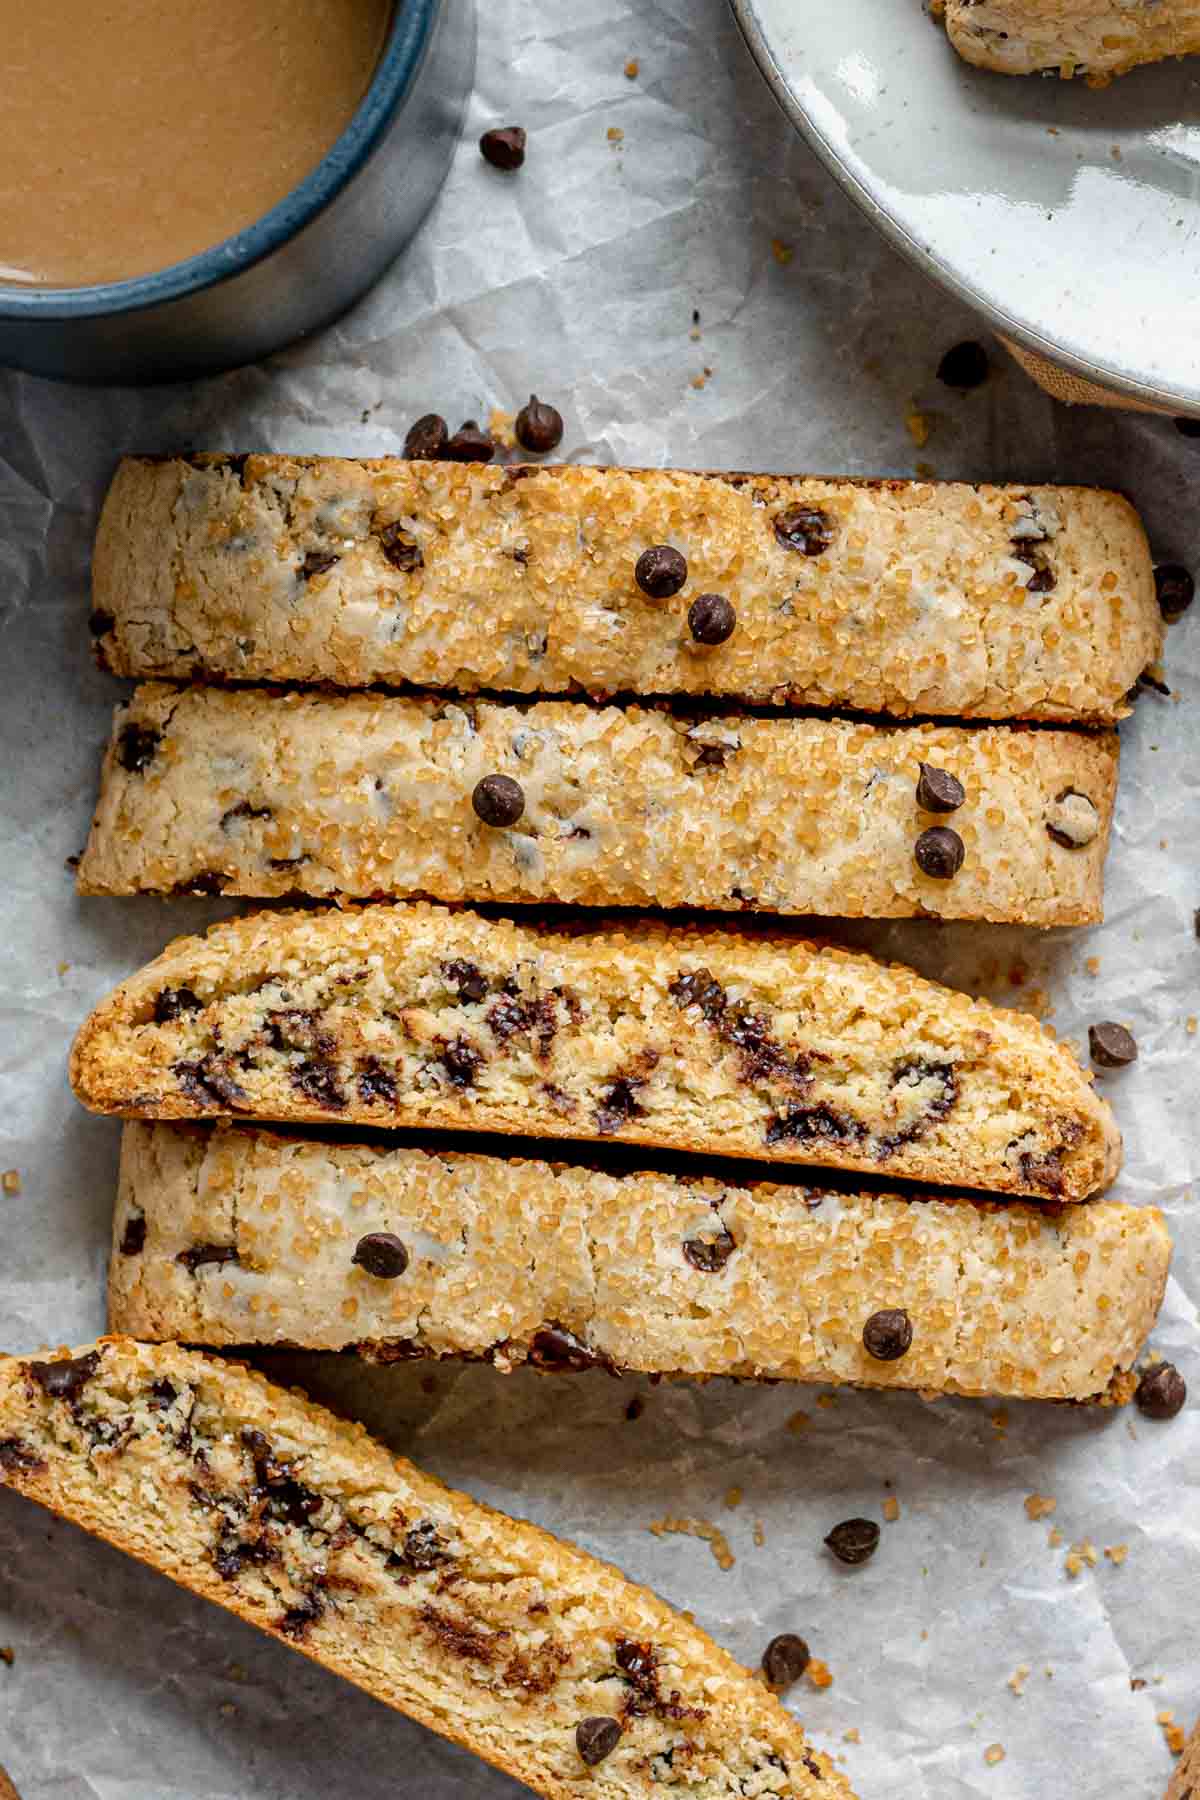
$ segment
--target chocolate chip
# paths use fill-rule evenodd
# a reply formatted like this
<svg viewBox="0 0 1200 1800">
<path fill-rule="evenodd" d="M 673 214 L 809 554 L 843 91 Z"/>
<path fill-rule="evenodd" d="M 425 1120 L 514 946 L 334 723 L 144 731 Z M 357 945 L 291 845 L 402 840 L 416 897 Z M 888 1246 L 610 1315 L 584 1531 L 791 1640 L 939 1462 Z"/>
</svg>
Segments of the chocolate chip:
<svg viewBox="0 0 1200 1800">
<path fill-rule="evenodd" d="M 45 1466 L 43 1461 L 32 1447 L 19 1438 L 11 1437 L 0 1441 L 0 1473 L 11 1474 L 40 1472 Z"/>
<path fill-rule="evenodd" d="M 99 1367 L 101 1357 L 97 1351 L 91 1351 L 77 1358 L 54 1361 L 35 1361 L 25 1364 L 25 1372 L 52 1398 L 75 1400 Z"/>
<path fill-rule="evenodd" d="M 153 1013 L 153 1022 L 160 1025 L 169 1023 L 186 1013 L 193 1013 L 202 1010 L 203 1004 L 197 995 L 188 987 L 163 989 L 155 999 Z"/>
<path fill-rule="evenodd" d="M 409 1256 L 406 1246 L 398 1236 L 385 1232 L 368 1233 L 359 1239 L 352 1257 L 352 1263 L 362 1268 L 369 1274 L 381 1280 L 393 1280 L 404 1274 L 408 1266 Z"/>
<path fill-rule="evenodd" d="M 392 523 L 380 529 L 376 536 L 386 561 L 401 572 L 410 573 L 424 567 L 423 554 L 419 543 L 398 523 Z"/>
<path fill-rule="evenodd" d="M 777 540 L 784 548 L 800 552 L 809 557 L 816 557 L 825 553 L 835 540 L 837 529 L 835 519 L 821 509 L 804 506 L 793 506 L 774 516 L 772 523 Z"/>
<path fill-rule="evenodd" d="M 123 727 L 119 735 L 117 747 L 117 760 L 126 771 L 132 773 L 142 773 L 154 758 L 163 735 L 155 729 L 130 722 Z"/>
<path fill-rule="evenodd" d="M 954 877 L 962 866 L 965 855 L 965 847 L 962 839 L 955 831 L 947 827 L 931 827 L 920 834 L 914 846 L 914 856 L 920 870 L 928 877 L 940 880 L 948 880 Z"/>
<path fill-rule="evenodd" d="M 341 1087 L 336 1065 L 326 1058 L 307 1058 L 289 1069 L 289 1078 L 294 1088 L 308 1099 L 329 1110 L 345 1109 L 347 1098 Z"/>
<path fill-rule="evenodd" d="M 636 1095 L 645 1085 L 644 1079 L 636 1077 L 616 1077 L 607 1083 L 600 1096 L 600 1102 L 596 1114 L 596 1130 L 601 1135 L 611 1135 L 619 1131 L 631 1118 L 644 1116 L 645 1111 Z"/>
<path fill-rule="evenodd" d="M 731 637 L 736 627 L 736 612 L 727 598 L 719 594 L 702 594 L 693 601 L 688 612 L 688 624 L 693 638 L 699 643 L 711 646 L 722 644 Z"/>
<path fill-rule="evenodd" d="M 526 147 L 526 131 L 518 126 L 488 129 L 479 139 L 479 149 L 485 160 L 494 167 L 507 171 L 517 170 L 524 164 Z"/>
<path fill-rule="evenodd" d="M 916 791 L 917 806 L 923 810 L 942 813 L 953 812 L 963 805 L 966 796 L 963 784 L 950 772 L 922 762 L 919 765 L 919 779 Z"/>
<path fill-rule="evenodd" d="M 227 809 L 222 815 L 219 822 L 221 830 L 227 834 L 231 824 L 241 819 L 270 820 L 273 816 L 272 808 L 265 806 L 255 808 L 246 799 Z"/>
<path fill-rule="evenodd" d="M 452 1085 L 466 1089 L 474 1086 L 477 1072 L 484 1062 L 484 1054 L 464 1038 L 460 1037 L 446 1045 L 440 1054 L 439 1059 Z"/>
<path fill-rule="evenodd" d="M 105 635 L 112 630 L 115 625 L 114 615 L 103 609 L 96 609 L 90 613 L 88 621 L 88 629 L 91 636 L 97 638 Z"/>
<path fill-rule="evenodd" d="M 1100 815 L 1094 803 L 1086 796 L 1069 787 L 1056 795 L 1053 805 L 1046 817 L 1046 829 L 1052 840 L 1067 849 L 1084 848 L 1093 841 L 1100 829 Z"/>
<path fill-rule="evenodd" d="M 198 1060 L 181 1060 L 174 1063 L 172 1069 L 181 1087 L 191 1100 L 207 1108 L 215 1103 L 243 1111 L 249 1103 L 249 1096 L 235 1078 L 227 1061 L 213 1052 Z"/>
<path fill-rule="evenodd" d="M 443 973 L 448 981 L 456 990 L 461 1002 L 479 1002 L 487 996 L 489 989 L 488 980 L 476 965 L 461 958 L 442 964 Z"/>
<path fill-rule="evenodd" d="M 839 1561 L 850 1566 L 861 1565 L 869 1560 L 877 1548 L 880 1537 L 880 1528 L 875 1522 L 862 1518 L 853 1518 L 837 1524 L 826 1537 L 824 1543 Z"/>
<path fill-rule="evenodd" d="M 534 1367 L 561 1372 L 581 1372 L 594 1368 L 599 1360 L 582 1340 L 560 1324 L 540 1327 L 531 1340 L 527 1359 Z"/>
<path fill-rule="evenodd" d="M 1154 569 L 1156 595 L 1163 618 L 1169 622 L 1177 621 L 1191 605 L 1195 594 L 1195 581 L 1190 571 L 1180 564 L 1161 564 Z"/>
<path fill-rule="evenodd" d="M 564 424 L 561 414 L 552 406 L 538 400 L 536 395 L 531 394 L 529 401 L 517 414 L 515 422 L 515 434 L 518 442 L 525 449 L 536 454 L 544 454 L 556 448 L 563 438 Z"/>
<path fill-rule="evenodd" d="M 735 1240 L 727 1230 L 723 1230 L 713 1239 L 691 1238 L 683 1242 L 683 1255 L 693 1267 L 704 1273 L 719 1272 L 725 1265 L 736 1248 Z"/>
<path fill-rule="evenodd" d="M 894 1361 L 904 1356 L 911 1346 L 913 1339 L 913 1330 L 909 1316 L 904 1309 L 883 1309 L 872 1314 L 863 1326 L 862 1337 L 863 1345 L 869 1355 L 879 1361 Z"/>
<path fill-rule="evenodd" d="M 340 560 L 336 553 L 313 550 L 306 553 L 300 567 L 301 578 L 307 581 L 327 572 Z"/>
<path fill-rule="evenodd" d="M 581 1760 L 588 1766 L 595 1766 L 609 1756 L 616 1747 L 622 1735 L 622 1726 L 616 1718 L 608 1716 L 595 1716 L 581 1719 L 575 1729 L 575 1742 Z"/>
<path fill-rule="evenodd" d="M 647 596 L 657 599 L 670 598 L 682 588 L 687 580 L 688 566 L 683 554 L 670 545 L 662 544 L 649 547 L 638 557 L 634 572 L 636 583 Z"/>
<path fill-rule="evenodd" d="M 240 1263 L 239 1251 L 236 1246 L 207 1243 L 195 1245 L 177 1254 L 174 1261 L 194 1274 L 198 1268 L 209 1265 L 220 1266 Z"/>
<path fill-rule="evenodd" d="M 401 1549 L 392 1553 L 388 1560 L 391 1566 L 401 1565 L 412 1572 L 427 1572 L 453 1560 L 432 1519 L 426 1519 L 418 1522 L 406 1532 Z"/>
<path fill-rule="evenodd" d="M 1104 1021 L 1090 1026 L 1088 1032 L 1089 1053 L 1093 1062 L 1100 1067 L 1108 1069 L 1119 1069 L 1127 1066 L 1137 1059 L 1138 1049 L 1134 1037 L 1125 1027 L 1114 1021 Z"/>
<path fill-rule="evenodd" d="M 491 437 L 481 429 L 476 420 L 466 420 L 446 442 L 441 453 L 443 459 L 469 463 L 489 463 L 494 455 L 495 446 Z"/>
<path fill-rule="evenodd" d="M 133 1256 L 141 1254 L 145 1246 L 147 1231 L 147 1223 L 144 1213 L 131 1213 L 126 1221 L 119 1247 L 120 1254 L 124 1256 Z"/>
<path fill-rule="evenodd" d="M 784 1633 L 774 1637 L 765 1648 L 762 1658 L 763 1671 L 771 1687 L 781 1689 L 791 1686 L 803 1675 L 811 1659 L 809 1648 L 804 1639 L 794 1633 Z"/>
<path fill-rule="evenodd" d="M 942 356 L 937 369 L 937 378 L 947 386 L 964 391 L 976 388 L 986 380 L 990 370 L 989 360 L 984 346 L 977 341 L 966 340 L 952 347 Z"/>
<path fill-rule="evenodd" d="M 522 789 L 516 781 L 502 774 L 492 774 L 479 781 L 472 792 L 472 807 L 482 822 L 496 828 L 510 827 L 520 819 L 525 809 L 525 797 Z"/>
<path fill-rule="evenodd" d="M 403 454 L 408 460 L 436 460 L 441 456 L 448 438 L 448 427 L 445 419 L 434 412 L 420 417 L 410 428 L 405 438 Z"/>
<path fill-rule="evenodd" d="M 356 1080 L 359 1096 L 364 1105 L 381 1104 L 395 1107 L 398 1096 L 397 1085 L 394 1076 L 377 1058 L 369 1057 L 360 1065 Z"/>
<path fill-rule="evenodd" d="M 1161 1362 L 1143 1374 L 1134 1395 L 1136 1405 L 1146 1417 L 1159 1421 L 1166 1421 L 1175 1417 L 1185 1404 L 1187 1393 L 1186 1382 L 1176 1367 L 1168 1362 Z"/>
<path fill-rule="evenodd" d="M 230 875 L 222 871 L 210 870 L 201 870 L 176 883 L 171 891 L 174 896 L 193 896 L 213 898 L 219 897 L 232 879 Z"/>
</svg>

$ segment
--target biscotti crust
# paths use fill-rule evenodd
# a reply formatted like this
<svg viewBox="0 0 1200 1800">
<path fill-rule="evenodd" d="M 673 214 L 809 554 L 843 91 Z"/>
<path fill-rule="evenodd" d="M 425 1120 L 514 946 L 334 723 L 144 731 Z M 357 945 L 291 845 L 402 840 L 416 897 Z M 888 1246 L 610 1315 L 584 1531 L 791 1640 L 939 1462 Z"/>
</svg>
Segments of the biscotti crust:
<svg viewBox="0 0 1200 1800">
<path fill-rule="evenodd" d="M 1175 1770 L 1164 1800 L 1196 1800 L 1196 1796 L 1200 1796 L 1200 1723 L 1198 1723 Z"/>
<path fill-rule="evenodd" d="M 141 1338 L 209 1345 L 286 1344 L 308 1349 L 352 1350 L 376 1360 L 455 1356 L 485 1359 L 505 1372 L 525 1362 L 550 1370 L 598 1367 L 703 1377 L 718 1375 L 1075 1401 L 1107 1396 L 1117 1376 L 1130 1369 L 1156 1319 L 1169 1267 L 1170 1241 L 1160 1212 L 1105 1202 L 1053 1209 L 948 1196 L 899 1197 L 648 1173 L 619 1174 L 547 1162 L 305 1139 L 259 1131 L 130 1122 L 125 1126 L 109 1285 L 109 1329 Z M 862 1327 L 874 1311 L 897 1306 L 909 1312 L 914 1342 L 900 1360 L 883 1363 L 865 1352 Z M 404 1249 L 379 1275 L 354 1260 L 382 1232 Z"/>
<path fill-rule="evenodd" d="M 252 456 L 125 460 L 104 505 L 93 556 L 93 630 L 101 657 L 115 673 L 144 677 L 421 685 L 467 692 L 702 694 L 896 714 L 1112 722 L 1128 712 L 1127 692 L 1160 654 L 1163 630 L 1144 531 L 1124 498 L 1101 490 L 627 470 L 562 465 L 504 468 L 449 463 Z M 664 541 L 687 556 L 688 584 L 669 601 L 649 599 L 633 579 L 639 553 Z M 704 591 L 723 593 L 738 615 L 734 636 L 715 648 L 694 643 L 686 622 L 689 603 Z M 811 522 L 785 542 L 784 516 L 800 508 Z"/>
<path fill-rule="evenodd" d="M 861 917 L 936 916 L 1054 925 L 1088 923 L 1102 918 L 1103 867 L 1117 779 L 1117 736 L 1040 728 L 884 726 L 838 721 L 720 716 L 681 719 L 662 711 L 550 703 L 519 705 L 390 696 L 286 693 L 148 684 L 117 712 L 105 757 L 96 816 L 77 878 L 81 893 L 214 892 L 243 896 L 424 897 L 450 901 L 558 901 L 597 906 L 683 906 Z M 525 810 L 510 829 L 483 823 L 471 804 L 477 782 L 498 772 L 520 784 Z M 922 832 L 950 825 L 965 845 L 964 864 L 949 881 L 923 873 L 914 851 Z M 917 784 L 924 763 L 957 777 L 966 797 L 952 815 L 923 810 Z M 1068 837 L 1072 808 L 1084 823 Z"/>
<path fill-rule="evenodd" d="M 1200 5 L 1194 0 L 1084 0 L 945 0 L 944 15 L 951 43 L 968 62 L 1006 74 L 1053 73 L 1063 77 L 1087 76 L 1096 84 L 1139 65 L 1200 51 Z"/>
<path fill-rule="evenodd" d="M 1110 1112 L 1072 1055 L 1033 1019 L 988 1005 L 861 954 L 727 931 L 673 930 L 642 920 L 572 934 L 418 904 L 262 914 L 216 926 L 205 938 L 181 939 L 98 1006 L 80 1030 L 71 1057 L 71 1080 L 82 1103 L 97 1111 L 163 1119 L 229 1116 L 500 1131 L 541 1137 L 610 1138 L 671 1148 L 894 1173 L 939 1184 L 1078 1200 L 1105 1185 L 1119 1165 L 1120 1140 Z"/>
<path fill-rule="evenodd" d="M 648 1590 L 542 1530 L 484 1507 L 386 1452 L 366 1432 L 240 1366 L 177 1348 L 107 1338 L 58 1368 L 70 1390 L 55 1398 L 26 1359 L 0 1359 L 0 1484 L 7 1484 L 301 1651 L 553 1800 L 588 1792 L 601 1800 L 636 1800 L 686 1785 L 723 1800 L 852 1800 L 840 1773 L 806 1744 L 799 1726 L 757 1679 Z M 574 1726 L 588 1716 L 616 1716 L 624 1727 L 607 1760 L 588 1770 L 575 1749 Z"/>
</svg>

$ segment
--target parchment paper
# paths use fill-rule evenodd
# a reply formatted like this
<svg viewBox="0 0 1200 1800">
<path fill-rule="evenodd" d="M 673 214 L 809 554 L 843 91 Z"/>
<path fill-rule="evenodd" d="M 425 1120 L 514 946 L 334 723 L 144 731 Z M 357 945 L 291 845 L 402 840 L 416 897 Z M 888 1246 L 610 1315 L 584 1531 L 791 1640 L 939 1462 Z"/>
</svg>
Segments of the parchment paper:
<svg viewBox="0 0 1200 1800">
<path fill-rule="evenodd" d="M 92 670 L 85 635 L 88 548 L 99 500 L 118 451 L 248 447 L 375 454 L 399 449 L 408 422 L 433 407 L 458 420 L 516 408 L 534 388 L 567 416 L 566 455 L 615 463 L 885 473 L 1103 482 L 1135 494 L 1160 557 L 1200 564 L 1200 447 L 1164 421 L 1056 409 L 1001 354 L 984 389 L 956 397 L 934 380 L 939 354 L 979 326 L 899 261 L 840 195 L 777 113 L 719 0 L 482 0 L 479 88 L 446 193 L 413 250 L 349 320 L 303 350 L 195 388 L 95 393 L 0 376 L 0 639 L 4 654 L 0 1027 L 0 1168 L 20 1171 L 20 1193 L 0 1192 L 0 1341 L 13 1350 L 87 1339 L 104 1327 L 102 1291 L 119 1126 L 79 1111 L 64 1083 L 68 1039 L 89 1006 L 129 969 L 219 910 L 194 902 L 76 900 L 63 860 L 82 846 L 116 683 Z M 748 1664 L 778 1630 L 800 1630 L 834 1675 L 822 1692 L 803 1681 L 790 1698 L 817 1743 L 842 1757 L 862 1800 L 1157 1800 L 1171 1767 L 1156 1713 L 1190 1723 L 1200 1706 L 1200 1219 L 1188 1186 L 1197 1177 L 1196 1046 L 1186 1021 L 1200 1010 L 1200 815 L 1196 728 L 1200 606 L 1168 639 L 1169 699 L 1148 695 L 1123 731 L 1124 769 L 1104 928 L 1067 934 L 915 923 L 845 933 L 938 977 L 1012 1000 L 1045 993 L 1059 1032 L 1076 1038 L 1098 1017 L 1128 1021 L 1142 1048 L 1137 1066 L 1104 1080 L 1127 1136 L 1118 1196 L 1167 1209 L 1178 1248 L 1156 1345 L 1192 1378 L 1194 1404 L 1166 1427 L 1126 1414 L 713 1383 L 705 1388 L 410 1365 L 363 1375 L 344 1359 L 295 1358 L 288 1368 L 448 1480 L 576 1539 L 686 1608 Z M 308 1800 L 505 1795 L 512 1784 L 265 1638 L 4 1492 L 0 1504 L 0 1694 L 0 1756 L 25 1800 Z M 880 1513 L 888 1495 L 900 1504 L 869 1567 L 834 1568 L 820 1539 L 843 1516 Z M 528 127 L 529 161 L 516 178 L 487 169 L 473 146 L 487 123 Z M 704 1542 L 647 1530 L 667 1513 L 717 1521 L 737 1560 L 723 1573 Z M 1068 1546 L 1088 1539 L 1099 1557 L 1073 1580 L 1063 1568 Z M 1022 1503 L 1032 1493 L 1056 1497 L 1054 1516 L 1031 1522 Z M 904 421 L 915 406 L 933 426 L 919 449 Z M 1005 1683 L 1028 1666 L 1019 1698 Z"/>
</svg>

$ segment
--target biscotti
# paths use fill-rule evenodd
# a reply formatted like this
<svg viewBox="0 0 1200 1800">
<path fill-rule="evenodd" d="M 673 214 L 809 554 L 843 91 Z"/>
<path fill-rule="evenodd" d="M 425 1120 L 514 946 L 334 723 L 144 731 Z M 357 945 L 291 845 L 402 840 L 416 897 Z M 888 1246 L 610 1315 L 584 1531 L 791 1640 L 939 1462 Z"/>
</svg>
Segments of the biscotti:
<svg viewBox="0 0 1200 1800">
<path fill-rule="evenodd" d="M 419 684 L 462 691 L 693 693 L 910 715 L 1112 721 L 1128 711 L 1127 693 L 1161 651 L 1162 629 L 1144 530 L 1121 496 L 1091 489 L 840 480 L 556 466 L 503 468 L 392 459 L 368 461 L 253 455 L 124 461 L 106 500 L 95 545 L 92 629 L 101 655 L 113 672 L 141 677 Z M 735 612 L 734 632 L 718 644 L 698 642 L 688 622 L 692 601 L 718 592 Z M 645 551 L 666 546 L 673 554 L 640 564 Z"/>
<path fill-rule="evenodd" d="M 1164 1800 L 1200 1800 L 1200 1723 L 1198 1723 L 1174 1772 Z"/>
<path fill-rule="evenodd" d="M 422 905 L 376 906 L 360 910 L 262 913 L 214 927 L 205 938 L 181 938 L 100 1004 L 78 1033 L 70 1069 L 77 1096 L 94 1111 L 165 1118 L 233 1116 L 469 1129 L 586 1139 L 609 1138 L 693 1151 L 894 1172 L 922 1181 L 1078 1200 L 1106 1184 L 1118 1167 L 1120 1140 L 1111 1114 L 1072 1055 L 1031 1018 L 993 1007 L 861 954 L 733 932 L 666 929 L 647 921 L 571 934 Z"/>
<path fill-rule="evenodd" d="M 544 1162 L 307 1139 L 251 1130 L 131 1122 L 125 1126 L 109 1285 L 109 1329 L 141 1338 L 218 1346 L 258 1343 L 356 1351 L 373 1360 L 458 1356 L 486 1359 L 504 1371 L 526 1362 L 547 1370 L 599 1367 L 667 1374 L 739 1376 L 1059 1400 L 1128 1399 L 1131 1367 L 1156 1319 L 1168 1271 L 1171 1244 L 1160 1212 L 1108 1202 L 1054 1209 L 949 1196 L 911 1198 L 640 1172 L 620 1174 Z M 868 1319 L 891 1308 L 908 1313 L 912 1343 L 896 1361 L 878 1360 L 863 1345 Z"/>
<path fill-rule="evenodd" d="M 1050 73 L 1063 77 L 1086 76 L 1097 82 L 1152 61 L 1200 52 L 1200 4 L 1195 0 L 945 0 L 944 16 L 951 43 L 966 60 L 981 67 L 1008 74 Z"/>
<path fill-rule="evenodd" d="M 776 913 L 887 917 L 920 914 L 1056 925 L 1101 918 L 1103 868 L 1117 775 L 1117 736 L 1040 728 L 885 726 L 833 721 L 728 716 L 691 720 L 654 712 L 553 702 L 523 706 L 367 695 L 298 694 L 148 684 L 117 712 L 92 833 L 77 876 L 80 891 L 428 898 L 766 910 Z M 501 776 L 500 807 L 488 802 Z"/>
<path fill-rule="evenodd" d="M 535 1527 L 488 1509 L 390 1454 L 364 1431 L 240 1366 L 176 1348 L 107 1338 L 66 1360 L 0 1359 L 0 1485 L 5 1483 L 249 1621 L 554 1800 L 589 1792 L 600 1800 L 649 1800 L 680 1781 L 718 1800 L 851 1800 L 839 1772 L 806 1745 L 801 1728 L 759 1681 L 662 1601 L 615 1570 Z M 595 1760 L 597 1731 L 580 1725 L 608 1718 L 609 1753 Z"/>
</svg>

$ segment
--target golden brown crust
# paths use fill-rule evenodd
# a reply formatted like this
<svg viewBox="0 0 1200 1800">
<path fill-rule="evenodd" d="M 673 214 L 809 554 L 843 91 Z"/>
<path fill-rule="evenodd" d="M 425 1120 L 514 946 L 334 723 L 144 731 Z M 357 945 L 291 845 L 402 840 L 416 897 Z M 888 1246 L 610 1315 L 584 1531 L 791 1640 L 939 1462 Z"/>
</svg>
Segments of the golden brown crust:
<svg viewBox="0 0 1200 1800">
<path fill-rule="evenodd" d="M 1198 1722 L 1175 1770 L 1164 1800 L 1200 1800 L 1200 1722 Z"/>
</svg>

